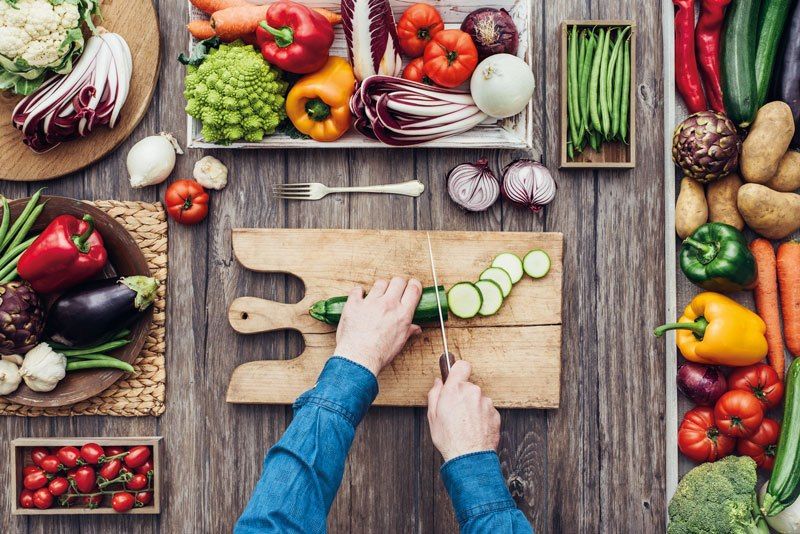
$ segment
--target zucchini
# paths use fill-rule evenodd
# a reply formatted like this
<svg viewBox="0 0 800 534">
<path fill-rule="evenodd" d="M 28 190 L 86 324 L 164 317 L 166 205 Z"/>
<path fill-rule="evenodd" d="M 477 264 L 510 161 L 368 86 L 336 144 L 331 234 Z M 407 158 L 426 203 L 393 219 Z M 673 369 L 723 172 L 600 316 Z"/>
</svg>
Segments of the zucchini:
<svg viewBox="0 0 800 534">
<path fill-rule="evenodd" d="M 457 317 L 464 319 L 469 319 L 475 317 L 481 309 L 483 304 L 483 298 L 481 293 L 476 286 L 469 282 L 460 282 L 451 287 L 447 294 L 447 300 L 450 311 Z"/>
<path fill-rule="evenodd" d="M 761 503 L 761 509 L 765 516 L 772 516 L 778 514 L 794 502 L 800 495 L 800 358 L 793 360 L 787 373 L 785 387 L 784 414 L 774 465 L 766 492 Z"/>
<path fill-rule="evenodd" d="M 496 283 L 501 289 L 503 298 L 507 297 L 510 293 L 513 286 L 513 283 L 508 273 L 503 269 L 496 267 L 490 267 L 482 272 L 478 280 L 490 280 Z"/>
<path fill-rule="evenodd" d="M 478 314 L 482 316 L 491 316 L 497 313 L 503 302 L 503 296 L 501 286 L 492 280 L 480 280 L 474 284 L 480 292 L 482 299 L 482 303 L 479 309 Z"/>
<path fill-rule="evenodd" d="M 543 277 L 549 272 L 551 265 L 550 257 L 542 250 L 537 249 L 529 252 L 523 259 L 523 266 L 525 273 L 535 279 L 538 279 Z"/>
<path fill-rule="evenodd" d="M 309 314 L 314 318 L 322 322 L 332 325 L 337 325 L 341 317 L 341 314 L 348 297 L 346 296 L 339 296 L 316 302 L 309 310 Z M 414 313 L 413 322 L 417 324 L 438 322 L 439 318 L 435 287 L 427 287 L 423 289 L 419 303 Z M 447 297 L 445 293 L 444 286 L 439 285 L 438 290 L 442 308 L 442 316 L 444 320 L 448 320 L 448 306 Z"/>
<path fill-rule="evenodd" d="M 493 267 L 501 268 L 507 272 L 511 278 L 513 285 L 520 281 L 523 275 L 523 265 L 519 257 L 512 253 L 502 253 L 495 258 L 491 265 Z"/>
<path fill-rule="evenodd" d="M 746 127 L 752 122 L 758 107 L 756 73 L 754 68 L 757 48 L 760 0 L 737 0 L 730 5 L 726 14 L 722 48 L 722 79 L 724 103 L 728 117 L 739 126 Z"/>
<path fill-rule="evenodd" d="M 755 71 L 757 91 L 756 109 L 760 107 L 765 103 L 780 42 L 792 2 L 788 0 L 765 0 L 762 10 L 760 32 L 755 59 Z"/>
</svg>

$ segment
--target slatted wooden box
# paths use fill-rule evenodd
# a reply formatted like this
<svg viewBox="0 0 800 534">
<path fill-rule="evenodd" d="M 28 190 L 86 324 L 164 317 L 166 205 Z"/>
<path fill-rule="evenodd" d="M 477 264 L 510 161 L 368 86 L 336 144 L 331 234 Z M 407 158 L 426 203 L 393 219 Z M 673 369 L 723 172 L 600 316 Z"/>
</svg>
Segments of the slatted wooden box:
<svg viewBox="0 0 800 534">
<path fill-rule="evenodd" d="M 12 515 L 96 515 L 119 514 L 110 507 L 110 498 L 100 508 L 90 509 L 80 506 L 69 508 L 59 507 L 55 497 L 53 507 L 43 510 L 22 508 L 19 504 L 19 495 L 22 490 L 23 468 L 28 465 L 32 465 L 30 454 L 32 448 L 42 446 L 52 450 L 65 446 L 74 446 L 79 448 L 86 443 L 95 443 L 102 446 L 120 446 L 129 447 L 139 445 L 145 445 L 151 447 L 154 473 L 153 480 L 153 497 L 149 505 L 134 509 L 119 515 L 160 514 L 162 463 L 160 446 L 162 437 L 81 437 L 79 438 L 19 438 L 11 441 L 10 462 L 12 476 L 9 500 L 12 502 Z"/>
<path fill-rule="evenodd" d="M 482 124 L 465 133 L 429 142 L 419 146 L 425 148 L 477 148 L 530 150 L 533 145 L 533 111 L 530 103 L 527 108 L 517 115 L 509 118 Z M 378 141 L 366 138 L 352 129 L 336 142 L 323 143 L 308 139 L 295 139 L 281 133 L 268 136 L 258 143 L 241 142 L 223 146 L 206 142 L 201 135 L 201 123 L 187 115 L 187 142 L 189 148 L 274 149 L 299 148 L 365 148 L 388 147 Z M 507 9 L 519 30 L 519 44 L 518 55 L 530 65 L 532 61 L 532 31 L 530 22 L 531 0 L 495 0 L 490 7 Z M 434 4 L 443 17 L 446 28 L 459 28 L 462 20 L 474 10 L 488 5 L 480 0 L 442 0 Z M 335 30 L 335 40 L 330 54 L 347 58 L 347 48 L 341 25 L 336 25 Z M 323 0 L 307 0 L 302 3 L 310 7 L 323 7 L 336 12 L 340 11 L 339 1 Z M 416 2 L 412 0 L 390 0 L 396 22 L 405 10 Z M 190 6 L 190 19 L 209 18 L 205 14 Z M 270 0 L 250 0 L 255 4 L 268 4 Z M 189 49 L 196 43 L 187 32 Z M 404 57 L 404 65 L 409 60 Z"/>
<path fill-rule="evenodd" d="M 637 28 L 634 20 L 564 20 L 560 27 L 560 53 L 559 57 L 560 87 L 560 168 L 616 168 L 628 169 L 636 167 L 636 54 Z M 567 86 L 568 76 L 567 55 L 569 29 L 577 25 L 579 30 L 583 28 L 612 27 L 621 27 L 630 26 L 631 58 L 631 70 L 629 122 L 629 144 L 618 142 L 602 144 L 598 153 L 588 146 L 572 159 L 568 159 L 567 148 L 569 129 L 567 104 L 568 94 Z"/>
</svg>

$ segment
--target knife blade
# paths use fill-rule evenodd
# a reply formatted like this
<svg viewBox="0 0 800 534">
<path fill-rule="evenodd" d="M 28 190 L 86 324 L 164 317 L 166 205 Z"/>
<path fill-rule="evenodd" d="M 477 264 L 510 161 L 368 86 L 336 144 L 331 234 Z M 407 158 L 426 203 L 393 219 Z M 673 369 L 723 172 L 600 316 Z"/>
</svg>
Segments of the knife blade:
<svg viewBox="0 0 800 534">
<path fill-rule="evenodd" d="M 449 352 L 447 337 L 444 322 L 441 299 L 438 288 L 439 286 L 433 254 L 431 240 L 429 232 L 426 232 L 428 247 L 429 257 L 434 285 L 439 318 L 439 322 L 443 344 L 444 352 L 439 359 L 439 366 L 443 382 L 446 381 L 455 359 L 453 355 Z"/>
</svg>

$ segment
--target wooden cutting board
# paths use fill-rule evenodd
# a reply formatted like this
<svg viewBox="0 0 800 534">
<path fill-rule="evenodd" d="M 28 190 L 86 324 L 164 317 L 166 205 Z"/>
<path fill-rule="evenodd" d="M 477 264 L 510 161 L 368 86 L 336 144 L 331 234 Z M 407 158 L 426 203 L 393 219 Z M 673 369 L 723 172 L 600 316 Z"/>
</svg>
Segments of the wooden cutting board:
<svg viewBox="0 0 800 534">
<path fill-rule="evenodd" d="M 233 249 L 238 262 L 252 271 L 289 273 L 300 278 L 305 285 L 305 297 L 297 304 L 278 303 L 254 297 L 238 297 L 229 308 L 229 321 L 236 331 L 247 334 L 294 328 L 304 336 L 305 350 L 298 358 L 253 361 L 239 366 L 232 375 L 226 401 L 233 403 L 289 404 L 316 383 L 318 375 L 335 348 L 335 328 L 311 318 L 307 311 L 315 301 L 345 294 L 356 284 L 368 289 L 376 278 L 389 278 L 396 275 L 420 278 L 424 286 L 433 285 L 425 232 L 400 231 L 259 229 L 234 229 Z M 497 315 L 465 321 L 452 317 L 446 324 L 450 351 L 473 365 L 473 379 L 500 408 L 557 408 L 559 403 L 560 373 L 563 235 L 558 233 L 466 232 L 430 232 L 439 281 L 447 288 L 460 281 L 474 281 L 499 252 L 513 252 L 521 257 L 529 250 L 540 248 L 550 255 L 553 267 L 544 279 L 534 280 L 526 276 L 514 287 Z M 439 374 L 438 359 L 443 350 L 438 325 L 432 324 L 410 342 L 379 378 L 380 392 L 375 404 L 397 406 L 425 406 L 427 392 Z"/>
</svg>

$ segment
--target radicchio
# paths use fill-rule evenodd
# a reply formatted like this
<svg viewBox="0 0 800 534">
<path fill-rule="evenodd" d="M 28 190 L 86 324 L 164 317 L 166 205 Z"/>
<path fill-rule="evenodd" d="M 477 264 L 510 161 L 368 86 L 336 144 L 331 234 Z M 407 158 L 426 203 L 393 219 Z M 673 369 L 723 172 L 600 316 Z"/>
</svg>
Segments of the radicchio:
<svg viewBox="0 0 800 534">
<path fill-rule="evenodd" d="M 402 69 L 402 65 L 394 17 L 388 0 L 341 0 L 342 24 L 348 48 L 349 59 L 353 65 L 355 77 L 360 81 L 377 74 L 391 76 L 400 76 Z"/>
</svg>

